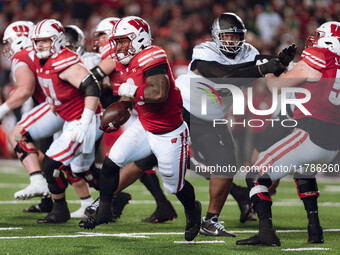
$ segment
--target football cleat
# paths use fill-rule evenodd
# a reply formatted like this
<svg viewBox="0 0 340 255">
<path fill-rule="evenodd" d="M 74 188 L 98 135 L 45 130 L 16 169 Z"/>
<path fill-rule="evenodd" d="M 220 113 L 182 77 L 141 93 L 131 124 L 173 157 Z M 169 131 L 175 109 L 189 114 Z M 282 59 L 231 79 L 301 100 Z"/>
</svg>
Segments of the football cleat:
<svg viewBox="0 0 340 255">
<path fill-rule="evenodd" d="M 131 201 L 131 196 L 129 193 L 121 192 L 120 192 L 113 198 L 112 203 L 113 221 L 115 222 L 122 214 L 122 212 L 124 208 L 129 202 L 130 199 Z"/>
<path fill-rule="evenodd" d="M 255 235 L 248 238 L 239 240 L 236 241 L 237 246 L 238 245 L 261 245 L 261 242 L 258 235 Z"/>
<path fill-rule="evenodd" d="M 106 205 L 102 206 L 99 206 L 94 214 L 84 219 L 79 222 L 78 226 L 85 229 L 94 229 L 97 225 L 104 224 L 108 224 L 108 223 L 113 221 L 113 214 L 111 210 L 110 206 L 104 206 Z"/>
<path fill-rule="evenodd" d="M 54 203 L 53 206 L 53 208 L 45 218 L 37 220 L 37 223 L 42 224 L 51 223 L 53 224 L 58 223 L 62 223 L 67 222 L 70 218 L 70 213 L 66 202 L 63 204 L 58 204 Z"/>
<path fill-rule="evenodd" d="M 239 245 L 253 245 L 272 246 L 281 246 L 280 241 L 280 240 L 276 234 L 274 229 L 272 228 L 260 228 L 258 235 L 255 235 L 250 237 L 246 239 L 242 239 L 237 241 L 236 244 Z"/>
<path fill-rule="evenodd" d="M 46 197 L 50 195 L 49 190 L 46 181 L 42 182 L 37 182 L 29 184 L 25 189 L 18 191 L 14 194 L 14 198 L 19 200 L 23 200 L 28 199 L 34 197 Z"/>
<path fill-rule="evenodd" d="M 167 221 L 170 220 L 170 221 L 176 218 L 177 218 L 177 214 L 174 208 L 170 202 L 171 201 L 166 201 L 166 203 L 158 205 L 155 211 L 152 215 L 147 218 L 142 219 L 142 222 L 157 223 L 162 223 Z"/>
<path fill-rule="evenodd" d="M 87 217 L 94 215 L 94 214 L 99 206 L 100 198 L 98 197 L 91 205 L 86 208 L 84 212 L 85 216 L 89 216 Z"/>
<path fill-rule="evenodd" d="M 116 222 L 118 218 L 120 218 L 121 215 L 124 208 L 129 202 L 130 199 L 131 201 L 131 196 L 129 193 L 119 192 L 112 200 L 113 222 Z M 85 215 L 89 217 L 89 216 L 93 216 L 97 210 L 98 206 L 99 208 L 100 198 L 97 198 L 92 204 L 85 209 Z"/>
<path fill-rule="evenodd" d="M 236 236 L 232 233 L 227 232 L 222 224 L 223 222 L 224 221 L 219 221 L 218 217 L 212 217 L 211 219 L 207 220 L 206 219 L 204 216 L 202 222 L 201 227 L 199 233 L 200 235 L 209 236 L 219 236 L 230 237 L 234 237 Z"/>
<path fill-rule="evenodd" d="M 33 205 L 24 209 L 23 208 L 23 212 L 36 213 L 47 213 L 51 211 L 53 207 L 53 202 L 51 198 L 49 197 L 45 197 L 47 198 L 42 198 L 42 199 L 40 203 L 41 204 Z"/>
<path fill-rule="evenodd" d="M 321 226 L 319 225 L 308 225 L 308 242 L 311 243 L 324 243 L 323 234 L 323 230 Z"/>
<path fill-rule="evenodd" d="M 197 235 L 200 229 L 201 221 L 201 213 L 202 209 L 201 204 L 199 201 L 195 201 L 195 206 L 193 210 L 189 211 L 186 211 L 185 209 L 186 219 L 185 238 L 186 241 L 192 241 Z"/>
</svg>

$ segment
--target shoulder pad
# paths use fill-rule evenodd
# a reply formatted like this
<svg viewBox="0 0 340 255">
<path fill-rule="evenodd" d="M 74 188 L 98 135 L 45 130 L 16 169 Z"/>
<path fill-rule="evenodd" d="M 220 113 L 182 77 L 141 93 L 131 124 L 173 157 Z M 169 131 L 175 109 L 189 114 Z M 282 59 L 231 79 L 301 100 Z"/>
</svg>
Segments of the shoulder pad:
<svg viewBox="0 0 340 255">
<path fill-rule="evenodd" d="M 151 46 L 142 51 L 136 56 L 138 65 L 144 70 L 148 69 L 159 64 L 162 64 L 167 62 L 167 57 L 165 51 L 161 48 L 157 46 Z"/>
<path fill-rule="evenodd" d="M 52 68 L 59 71 L 63 70 L 79 62 L 81 63 L 82 62 L 79 55 L 76 53 L 72 51 L 67 48 L 65 48 L 54 58 L 52 64 Z"/>
<path fill-rule="evenodd" d="M 302 52 L 301 56 L 301 60 L 302 60 L 308 64 L 310 66 L 317 70 L 321 70 L 325 68 L 326 66 L 326 58 L 325 53 L 327 53 L 328 49 L 317 47 L 309 47 L 311 48 L 307 48 Z"/>
</svg>

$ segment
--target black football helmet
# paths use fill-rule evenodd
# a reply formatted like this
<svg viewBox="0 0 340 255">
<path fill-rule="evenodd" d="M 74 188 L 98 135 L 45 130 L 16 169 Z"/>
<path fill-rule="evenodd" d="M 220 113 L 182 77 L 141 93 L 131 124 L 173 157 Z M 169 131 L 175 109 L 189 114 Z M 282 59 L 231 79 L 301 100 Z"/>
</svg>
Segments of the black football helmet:
<svg viewBox="0 0 340 255">
<path fill-rule="evenodd" d="M 215 19 L 212 26 L 212 36 L 214 41 L 222 52 L 228 54 L 237 54 L 240 50 L 245 42 L 245 38 L 246 30 L 243 22 L 240 17 L 233 13 L 229 12 L 225 12 Z M 239 40 L 225 40 L 224 34 L 235 34 L 239 35 Z"/>
<path fill-rule="evenodd" d="M 64 28 L 65 31 L 64 32 L 66 40 L 66 46 L 70 49 L 76 52 L 80 55 L 84 52 L 85 48 L 85 36 L 81 29 L 78 26 L 74 25 L 69 25 Z"/>
</svg>

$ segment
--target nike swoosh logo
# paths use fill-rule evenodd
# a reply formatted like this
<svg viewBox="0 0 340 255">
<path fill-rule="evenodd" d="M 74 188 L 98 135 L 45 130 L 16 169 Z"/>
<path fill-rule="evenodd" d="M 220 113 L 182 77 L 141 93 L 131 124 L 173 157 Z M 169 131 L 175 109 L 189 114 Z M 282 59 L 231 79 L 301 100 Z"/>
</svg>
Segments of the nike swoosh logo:
<svg viewBox="0 0 340 255">
<path fill-rule="evenodd" d="M 202 228 L 203 231 L 215 236 L 218 235 L 218 230 L 217 229 L 214 231 L 212 231 L 205 229 Z"/>
</svg>

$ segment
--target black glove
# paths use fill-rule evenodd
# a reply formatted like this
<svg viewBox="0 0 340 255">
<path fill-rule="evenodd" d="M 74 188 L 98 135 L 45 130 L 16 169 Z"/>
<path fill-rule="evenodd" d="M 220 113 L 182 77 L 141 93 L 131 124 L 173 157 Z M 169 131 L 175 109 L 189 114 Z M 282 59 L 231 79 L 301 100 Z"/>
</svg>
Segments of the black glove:
<svg viewBox="0 0 340 255">
<path fill-rule="evenodd" d="M 279 59 L 282 64 L 287 67 L 292 60 L 294 59 L 297 48 L 297 47 L 294 43 L 284 48 L 279 54 Z"/>
<path fill-rule="evenodd" d="M 270 61 L 264 64 L 258 66 L 258 68 L 260 72 L 261 75 L 264 75 L 268 73 L 274 73 L 281 72 L 281 73 L 285 71 L 286 67 L 277 59 L 271 59 Z"/>
</svg>

